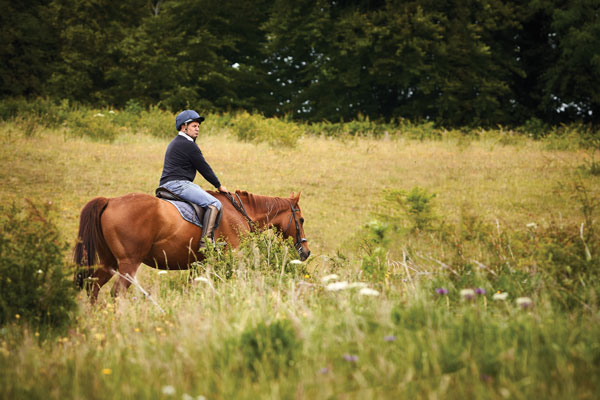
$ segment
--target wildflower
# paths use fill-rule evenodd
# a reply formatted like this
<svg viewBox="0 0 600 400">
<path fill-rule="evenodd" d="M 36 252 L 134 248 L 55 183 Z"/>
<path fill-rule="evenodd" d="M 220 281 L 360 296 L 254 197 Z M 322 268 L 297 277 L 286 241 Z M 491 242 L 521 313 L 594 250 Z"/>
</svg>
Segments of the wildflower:
<svg viewBox="0 0 600 400">
<path fill-rule="evenodd" d="M 163 270 L 162 270 L 157 273 L 160 275 L 167 274 L 167 271 Z"/>
<path fill-rule="evenodd" d="M 100 113 L 96 113 L 95 115 L 94 113 L 94 117 L 104 117 L 104 114 Z"/>
<path fill-rule="evenodd" d="M 102 370 L 102 374 L 105 375 L 110 375 L 112 374 L 112 370 L 109 368 L 105 368 Z"/>
<path fill-rule="evenodd" d="M 365 287 L 365 288 L 360 289 L 359 293 L 360 295 L 369 296 L 379 296 L 379 292 L 376 290 L 368 288 Z"/>
<path fill-rule="evenodd" d="M 329 372 L 329 368 L 325 367 L 324 367 L 320 369 L 319 373 L 324 374 L 330 373 Z"/>
<path fill-rule="evenodd" d="M 298 265 L 302 264 L 302 261 L 296 259 L 294 260 L 290 260 L 289 263 L 294 265 Z"/>
<path fill-rule="evenodd" d="M 310 275 L 309 274 L 305 274 L 304 278 L 307 279 L 311 278 L 310 277 Z"/>
<path fill-rule="evenodd" d="M 345 360 L 349 362 L 357 362 L 358 360 L 358 356 L 349 354 L 346 354 L 343 356 L 344 360 Z"/>
<path fill-rule="evenodd" d="M 532 299 L 528 297 L 520 297 L 516 299 L 516 301 L 517 305 L 521 306 L 523 308 L 528 308 L 532 306 L 533 304 Z"/>
<path fill-rule="evenodd" d="M 436 290 L 435 290 L 437 294 L 441 295 L 445 295 L 449 293 L 448 289 L 440 287 L 441 288 L 436 288 Z"/>
<path fill-rule="evenodd" d="M 534 229 L 535 228 L 537 228 L 537 224 L 533 222 L 529 223 L 526 226 L 526 227 Z"/>
<path fill-rule="evenodd" d="M 475 291 L 476 294 L 479 295 L 484 295 L 486 294 L 486 290 L 483 288 L 476 288 Z"/>
<path fill-rule="evenodd" d="M 388 342 L 392 342 L 396 340 L 398 338 L 394 335 L 386 335 L 388 336 L 384 336 L 384 341 Z"/>
<path fill-rule="evenodd" d="M 137 327 L 133 330 L 136 332 L 140 332 L 140 328 Z"/>
<path fill-rule="evenodd" d="M 38 269 L 37 272 L 39 274 L 43 274 L 43 270 L 42 269 Z"/>
<path fill-rule="evenodd" d="M 491 383 L 492 381 L 492 377 L 486 374 L 483 374 L 483 372 L 480 376 L 481 380 L 486 383 Z"/>
<path fill-rule="evenodd" d="M 109 114 L 115 114 L 115 111 L 111 110 L 110 109 Z"/>
<path fill-rule="evenodd" d="M 329 291 L 337 291 L 345 289 L 347 289 L 349 285 L 348 286 L 348 282 L 344 281 L 340 281 L 342 282 L 335 282 L 327 285 L 325 289 Z"/>
<path fill-rule="evenodd" d="M 172 386 L 170 385 L 166 385 L 162 387 L 162 393 L 167 396 L 171 396 L 175 394 L 176 393 L 176 389 Z"/>
<path fill-rule="evenodd" d="M 326 283 L 331 280 L 338 280 L 339 278 L 340 277 L 336 274 L 331 274 L 322 278 L 322 282 L 325 283 Z"/>
<path fill-rule="evenodd" d="M 15 319 L 18 319 L 16 320 L 20 319 L 20 314 L 16 313 L 18 314 L 15 314 Z"/>
<path fill-rule="evenodd" d="M 475 291 L 472 289 L 462 289 L 460 292 L 462 298 L 466 300 L 472 300 L 475 296 Z"/>
<path fill-rule="evenodd" d="M 507 299 L 508 295 L 508 293 L 504 292 L 496 292 L 492 297 L 493 300 L 499 300 L 503 301 Z"/>
</svg>

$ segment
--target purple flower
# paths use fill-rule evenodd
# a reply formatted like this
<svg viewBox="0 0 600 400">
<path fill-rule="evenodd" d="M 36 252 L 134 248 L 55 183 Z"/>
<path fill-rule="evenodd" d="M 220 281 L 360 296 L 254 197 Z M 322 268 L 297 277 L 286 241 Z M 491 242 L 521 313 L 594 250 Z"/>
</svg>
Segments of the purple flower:
<svg viewBox="0 0 600 400">
<path fill-rule="evenodd" d="M 445 295 L 449 293 L 448 289 L 444 288 L 436 288 L 436 293 L 440 295 Z"/>
<path fill-rule="evenodd" d="M 343 356 L 344 360 L 345 360 L 349 362 L 356 362 L 358 361 L 358 357 L 355 355 L 346 354 Z"/>
<path fill-rule="evenodd" d="M 396 340 L 397 339 L 395 335 L 389 335 L 384 337 L 384 341 L 388 342 L 392 342 Z"/>
<path fill-rule="evenodd" d="M 320 369 L 319 373 L 322 374 L 327 374 L 329 372 L 329 368 L 325 367 L 324 367 Z"/>
<path fill-rule="evenodd" d="M 476 294 L 479 295 L 484 295 L 486 294 L 486 290 L 483 288 L 476 288 L 475 291 Z"/>
</svg>

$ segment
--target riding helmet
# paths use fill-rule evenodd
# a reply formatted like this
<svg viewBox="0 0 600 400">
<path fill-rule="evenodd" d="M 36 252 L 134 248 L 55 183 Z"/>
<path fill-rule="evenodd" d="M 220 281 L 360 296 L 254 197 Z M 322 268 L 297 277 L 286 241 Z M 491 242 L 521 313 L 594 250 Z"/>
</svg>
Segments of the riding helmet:
<svg viewBox="0 0 600 400">
<path fill-rule="evenodd" d="M 196 111 L 192 110 L 185 110 L 183 111 L 177 115 L 176 120 L 176 130 L 179 131 L 182 125 L 186 124 L 190 122 L 196 122 L 200 123 L 204 121 L 205 119 L 206 118 L 200 116 Z"/>
</svg>

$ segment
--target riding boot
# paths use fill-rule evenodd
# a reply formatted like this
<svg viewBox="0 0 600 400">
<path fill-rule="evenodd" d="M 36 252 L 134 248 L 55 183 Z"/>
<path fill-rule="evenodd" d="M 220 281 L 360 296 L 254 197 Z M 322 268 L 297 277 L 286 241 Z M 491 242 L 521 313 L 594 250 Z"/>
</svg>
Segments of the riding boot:
<svg viewBox="0 0 600 400">
<path fill-rule="evenodd" d="M 200 250 L 206 248 L 208 239 L 214 244 L 214 230 L 216 221 L 218 214 L 218 209 L 214 206 L 208 206 L 204 215 L 202 239 L 201 237 L 199 248 Z"/>
</svg>

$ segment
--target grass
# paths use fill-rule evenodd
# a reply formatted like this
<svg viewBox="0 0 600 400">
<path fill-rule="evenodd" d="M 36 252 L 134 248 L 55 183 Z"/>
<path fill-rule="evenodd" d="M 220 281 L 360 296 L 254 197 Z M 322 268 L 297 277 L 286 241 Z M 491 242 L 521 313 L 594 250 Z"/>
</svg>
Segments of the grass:
<svg viewBox="0 0 600 400">
<path fill-rule="evenodd" d="M 276 148 L 268 144 L 239 142 L 227 129 L 210 129 L 210 119 L 205 126 L 212 134 L 199 137 L 200 146 L 225 187 L 281 197 L 302 189 L 301 205 L 306 220 L 305 229 L 313 253 L 302 273 L 281 273 L 281 267 L 252 269 L 251 250 L 231 256 L 235 272 L 231 279 L 188 282 L 187 272 L 162 274 L 144 266 L 137 277 L 165 311 L 164 315 L 133 286 L 126 295 L 115 300 L 104 290 L 96 307 L 80 295 L 80 313 L 71 329 L 58 338 L 41 340 L 17 319 L 0 330 L 0 398 L 148 398 L 372 398 L 597 398 L 600 394 L 600 324 L 597 301 L 567 310 L 559 307 L 545 283 L 522 283 L 543 276 L 514 265 L 494 278 L 481 269 L 462 270 L 459 278 L 425 257 L 402 260 L 402 251 L 408 244 L 424 256 L 441 259 L 445 250 L 427 234 L 392 238 L 385 278 L 369 281 L 360 268 L 365 225 L 385 209 L 382 199 L 386 189 L 408 190 L 417 186 L 435 194 L 436 213 L 449 223 L 458 223 L 466 210 L 502 231 L 526 230 L 526 224 L 578 226 L 583 220 L 580 205 L 573 197 L 573 182 L 579 182 L 596 194 L 600 189 L 597 176 L 581 174 L 582 150 L 548 150 L 544 142 L 511 138 L 509 145 L 503 135 L 483 134 L 477 139 L 461 137 L 419 141 L 396 136 L 378 139 L 348 136 L 342 139 L 308 136 L 300 138 L 295 147 Z M 38 131 L 32 136 L 23 135 L 10 121 L 0 126 L 3 145 L 0 150 L 1 203 L 21 202 L 24 197 L 53 203 L 62 237 L 72 243 L 76 235 L 79 211 L 94 196 L 117 196 L 131 192 L 153 193 L 159 179 L 164 151 L 170 139 L 124 131 L 109 144 L 68 135 L 63 127 Z M 359 295 L 359 288 L 330 291 L 322 278 L 333 273 L 339 276 L 332 281 L 360 282 L 379 292 L 379 296 Z M 459 291 L 476 283 L 486 288 L 486 294 L 464 301 Z M 533 307 L 524 309 L 515 303 L 517 296 L 531 296 Z M 474 247 L 467 256 L 483 261 L 483 250 Z M 507 300 L 492 300 L 497 290 L 510 292 Z M 435 288 L 447 287 L 448 295 L 437 295 Z M 586 286 L 596 288 L 596 280 Z"/>
</svg>

